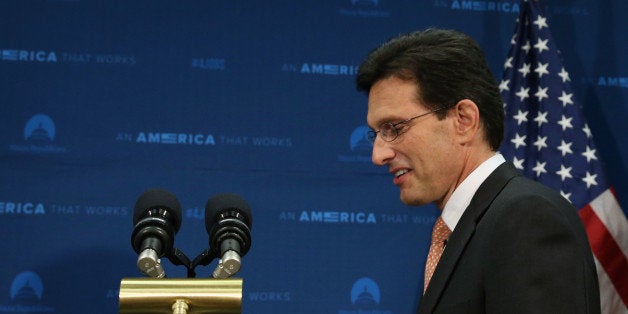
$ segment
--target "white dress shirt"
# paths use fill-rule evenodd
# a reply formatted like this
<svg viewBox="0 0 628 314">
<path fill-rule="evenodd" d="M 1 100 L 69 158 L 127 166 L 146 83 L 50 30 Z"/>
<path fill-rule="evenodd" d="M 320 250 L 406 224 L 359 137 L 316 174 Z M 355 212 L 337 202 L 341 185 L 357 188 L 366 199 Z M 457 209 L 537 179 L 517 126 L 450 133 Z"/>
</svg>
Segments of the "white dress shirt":
<svg viewBox="0 0 628 314">
<path fill-rule="evenodd" d="M 448 227 L 453 231 L 465 210 L 470 203 L 477 190 L 490 174 L 500 165 L 505 162 L 504 157 L 498 152 L 493 156 L 486 160 L 465 178 L 461 184 L 455 189 L 450 198 L 445 205 L 441 215 Z"/>
</svg>

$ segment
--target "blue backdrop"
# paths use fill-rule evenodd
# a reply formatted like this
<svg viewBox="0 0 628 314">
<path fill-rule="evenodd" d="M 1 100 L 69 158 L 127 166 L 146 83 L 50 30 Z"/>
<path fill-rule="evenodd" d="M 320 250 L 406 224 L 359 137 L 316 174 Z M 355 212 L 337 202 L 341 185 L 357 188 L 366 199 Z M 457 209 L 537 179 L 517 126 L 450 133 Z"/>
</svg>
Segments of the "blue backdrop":
<svg viewBox="0 0 628 314">
<path fill-rule="evenodd" d="M 209 245 L 204 225 L 204 204 L 210 196 L 225 192 L 239 193 L 250 203 L 254 219 L 251 251 L 243 258 L 243 313 L 413 313 L 418 301 L 428 240 L 437 210 L 432 206 L 413 208 L 403 206 L 387 172 L 370 164 L 370 144 L 364 141 L 367 97 L 354 89 L 357 67 L 370 50 L 396 34 L 434 26 L 459 29 L 473 36 L 484 49 L 495 76 L 499 80 L 519 9 L 518 0 L 468 1 L 463 0 L 205 1 L 154 1 L 18 0 L 0 2 L 0 237 L 4 254 L 0 260 L 0 313 L 117 313 L 120 278 L 140 276 L 131 242 L 133 204 L 145 189 L 159 187 L 172 191 L 183 204 L 183 222 L 174 244 L 192 259 Z M 628 146 L 626 141 L 628 113 L 628 2 L 621 0 L 554 0 L 546 6 L 548 20 L 597 143 L 608 176 L 624 209 L 628 208 Z M 163 261 L 169 277 L 185 277 L 185 269 Z M 214 265 L 197 268 L 198 277 L 209 277 Z"/>
</svg>

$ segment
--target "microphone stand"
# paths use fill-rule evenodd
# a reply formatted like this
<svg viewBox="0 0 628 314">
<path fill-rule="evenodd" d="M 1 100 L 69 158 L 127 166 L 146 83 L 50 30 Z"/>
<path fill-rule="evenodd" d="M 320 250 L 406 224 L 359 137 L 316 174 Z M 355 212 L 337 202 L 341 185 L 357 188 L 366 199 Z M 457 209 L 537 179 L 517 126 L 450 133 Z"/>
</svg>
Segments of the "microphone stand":
<svg viewBox="0 0 628 314">
<path fill-rule="evenodd" d="M 214 259 L 218 258 L 218 256 L 217 252 L 213 252 L 216 250 L 211 250 L 211 248 L 207 248 L 209 249 L 206 249 L 197 256 L 193 261 L 190 266 L 192 270 L 196 268 L 195 267 L 199 265 L 206 266 L 210 264 Z"/>
<path fill-rule="evenodd" d="M 190 261 L 188 257 L 180 250 L 177 248 L 172 247 L 174 248 L 173 249 L 172 253 L 168 256 L 168 260 L 174 265 L 182 265 L 186 267 L 187 271 L 187 277 L 190 278 L 195 278 L 196 274 L 194 269 L 195 268 L 190 265 Z"/>
</svg>

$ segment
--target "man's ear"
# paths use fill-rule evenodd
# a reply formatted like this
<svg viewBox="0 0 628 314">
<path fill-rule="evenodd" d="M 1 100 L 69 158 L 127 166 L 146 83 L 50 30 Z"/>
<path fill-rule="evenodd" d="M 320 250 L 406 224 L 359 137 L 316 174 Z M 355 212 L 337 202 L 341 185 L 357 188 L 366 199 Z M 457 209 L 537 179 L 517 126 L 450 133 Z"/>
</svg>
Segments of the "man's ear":
<svg viewBox="0 0 628 314">
<path fill-rule="evenodd" d="M 455 131 L 461 143 L 466 143 L 471 141 L 474 137 L 478 135 L 480 128 L 480 114 L 478 106 L 472 101 L 468 99 L 462 99 L 452 109 L 452 111 L 455 115 Z"/>
</svg>

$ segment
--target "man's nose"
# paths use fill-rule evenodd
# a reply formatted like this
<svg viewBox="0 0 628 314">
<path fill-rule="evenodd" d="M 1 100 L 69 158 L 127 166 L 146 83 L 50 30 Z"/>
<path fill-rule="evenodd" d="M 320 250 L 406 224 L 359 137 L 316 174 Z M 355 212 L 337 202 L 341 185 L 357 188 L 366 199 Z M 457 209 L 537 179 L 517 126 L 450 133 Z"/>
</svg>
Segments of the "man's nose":
<svg viewBox="0 0 628 314">
<path fill-rule="evenodd" d="M 373 144 L 372 155 L 372 160 L 373 164 L 380 166 L 386 165 L 390 160 L 394 158 L 395 153 L 393 149 L 390 147 L 390 143 L 386 142 L 377 136 Z"/>
</svg>

